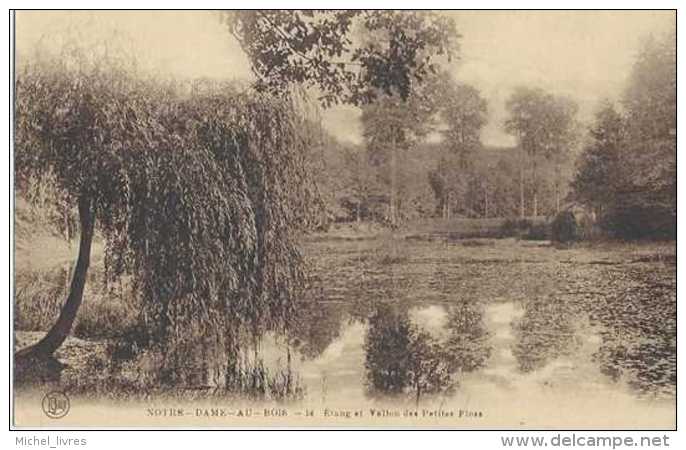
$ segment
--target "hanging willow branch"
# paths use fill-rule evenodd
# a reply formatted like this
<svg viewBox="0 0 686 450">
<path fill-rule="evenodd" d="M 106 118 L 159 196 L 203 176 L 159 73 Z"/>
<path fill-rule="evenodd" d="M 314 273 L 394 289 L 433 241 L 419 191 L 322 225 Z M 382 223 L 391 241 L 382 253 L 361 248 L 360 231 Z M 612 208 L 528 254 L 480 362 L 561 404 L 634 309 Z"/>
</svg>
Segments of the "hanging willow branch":
<svg viewBox="0 0 686 450">
<path fill-rule="evenodd" d="M 243 330 L 260 333 L 285 326 L 293 310 L 295 296 L 302 283 L 301 258 L 292 238 L 297 230 L 307 226 L 317 206 L 316 191 L 309 181 L 303 154 L 308 143 L 300 133 L 302 119 L 293 100 L 277 99 L 251 92 L 238 94 L 229 84 L 201 82 L 188 84 L 145 80 L 116 65 L 81 62 L 75 66 L 65 59 L 47 58 L 27 66 L 18 77 L 16 88 L 16 169 L 19 180 L 50 173 L 73 203 L 85 198 L 93 204 L 96 225 L 106 242 L 106 272 L 111 278 L 130 273 L 141 302 L 143 315 L 151 341 L 176 355 L 203 343 L 212 342 L 220 349 L 235 345 L 235 337 Z"/>
</svg>

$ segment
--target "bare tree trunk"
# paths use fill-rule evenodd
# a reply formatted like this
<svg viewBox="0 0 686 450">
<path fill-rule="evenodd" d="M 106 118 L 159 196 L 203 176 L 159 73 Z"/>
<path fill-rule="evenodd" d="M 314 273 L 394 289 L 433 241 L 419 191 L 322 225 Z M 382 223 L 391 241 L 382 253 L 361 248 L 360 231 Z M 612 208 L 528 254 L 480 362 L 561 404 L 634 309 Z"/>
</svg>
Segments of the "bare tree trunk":
<svg viewBox="0 0 686 450">
<path fill-rule="evenodd" d="M 538 216 L 538 208 L 537 185 L 537 175 L 536 158 L 535 153 L 532 157 L 532 172 L 533 194 L 533 215 L 534 217 Z"/>
<path fill-rule="evenodd" d="M 356 156 L 357 168 L 357 179 L 359 183 L 357 209 L 356 213 L 357 215 L 356 220 L 358 224 L 361 222 L 361 205 L 364 199 L 366 199 L 366 190 L 362 180 L 364 180 L 362 173 L 363 168 L 362 167 L 362 158 L 358 155 Z"/>
<path fill-rule="evenodd" d="M 556 167 L 555 190 L 556 213 L 559 214 L 560 210 L 560 190 L 561 174 L 560 163 L 558 159 L 556 162 Z"/>
<path fill-rule="evenodd" d="M 485 202 L 484 209 L 484 218 L 488 218 L 489 208 L 489 204 L 488 189 L 488 185 L 484 185 L 484 204 Z"/>
<path fill-rule="evenodd" d="M 520 218 L 524 219 L 525 215 L 524 194 L 524 165 L 523 148 L 522 151 L 522 155 L 520 167 Z"/>
<path fill-rule="evenodd" d="M 389 213 L 391 225 L 395 226 L 397 222 L 397 155 L 396 140 L 394 134 L 391 140 L 391 157 L 390 166 L 391 171 L 390 202 Z"/>
<path fill-rule="evenodd" d="M 445 208 L 446 206 L 446 219 L 450 219 L 451 215 L 451 202 L 452 192 L 450 191 L 448 191 L 446 201 Z"/>
<path fill-rule="evenodd" d="M 95 215 L 91 198 L 80 197 L 78 205 L 81 231 L 78 257 L 73 273 L 69 294 L 56 322 L 44 337 L 38 342 L 17 352 L 14 360 L 37 358 L 48 358 L 62 345 L 70 333 L 77 313 L 82 301 L 90 260 L 91 246 L 94 233 Z"/>
</svg>

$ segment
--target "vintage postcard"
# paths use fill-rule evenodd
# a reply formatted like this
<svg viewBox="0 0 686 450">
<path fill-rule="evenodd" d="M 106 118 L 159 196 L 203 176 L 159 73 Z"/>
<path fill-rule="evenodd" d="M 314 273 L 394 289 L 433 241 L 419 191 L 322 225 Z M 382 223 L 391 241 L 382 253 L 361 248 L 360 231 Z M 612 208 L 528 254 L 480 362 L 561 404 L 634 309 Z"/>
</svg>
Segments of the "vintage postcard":
<svg viewBox="0 0 686 450">
<path fill-rule="evenodd" d="M 13 237 L 14 241 L 12 426 L 18 428 L 221 428 L 286 427 L 539 430 L 558 429 L 675 430 L 676 424 L 676 10 L 589 11 L 234 10 L 60 11 L 13 11 Z"/>
</svg>

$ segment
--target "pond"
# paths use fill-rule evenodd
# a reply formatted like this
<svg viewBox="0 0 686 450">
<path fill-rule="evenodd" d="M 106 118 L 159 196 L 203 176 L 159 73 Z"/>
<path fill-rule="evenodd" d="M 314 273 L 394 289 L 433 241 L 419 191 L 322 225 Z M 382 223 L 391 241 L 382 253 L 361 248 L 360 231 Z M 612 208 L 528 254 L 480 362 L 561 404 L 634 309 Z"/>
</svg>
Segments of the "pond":
<svg viewBox="0 0 686 450">
<path fill-rule="evenodd" d="M 292 367 L 299 374 L 308 404 L 345 406 L 366 405 L 443 409 L 476 416 L 473 426 L 558 426 L 562 424 L 597 427 L 660 424 L 667 427 L 673 422 L 676 381 L 676 272 L 674 263 L 644 256 L 654 250 L 648 247 L 562 250 L 510 240 L 474 242 L 394 242 L 319 243 L 308 248 L 308 255 L 319 276 L 321 292 L 303 316 L 290 345 Z M 263 346 L 264 354 L 283 354 L 284 348 L 274 343 Z"/>
<path fill-rule="evenodd" d="M 287 336 L 268 335 L 250 345 L 220 373 L 210 371 L 201 350 L 187 359 L 201 362 L 181 378 L 190 385 L 175 386 L 195 402 L 201 401 L 199 386 L 223 384 L 231 392 L 246 392 L 245 397 L 232 397 L 228 404 L 318 410 L 321 425 L 368 425 L 373 418 L 380 425 L 409 425 L 406 415 L 423 419 L 422 425 L 476 428 L 672 428 L 675 423 L 676 364 L 676 270 L 673 244 L 618 244 L 558 249 L 548 244 L 504 239 L 443 240 L 411 240 L 391 238 L 366 240 L 304 242 L 303 249 L 311 277 Z M 75 392 L 74 386 L 87 388 L 102 379 L 101 392 L 114 398 L 112 379 L 102 373 L 109 360 L 95 358 L 91 376 L 73 367 L 64 370 L 60 388 Z M 127 382 L 133 386 L 144 377 L 146 361 L 140 358 Z M 364 420 L 345 422 L 348 415 L 364 409 Z M 68 341 L 62 355 L 83 352 Z M 147 402 L 169 404 L 151 394 Z M 137 417 L 127 410 L 121 417 Z"/>
</svg>

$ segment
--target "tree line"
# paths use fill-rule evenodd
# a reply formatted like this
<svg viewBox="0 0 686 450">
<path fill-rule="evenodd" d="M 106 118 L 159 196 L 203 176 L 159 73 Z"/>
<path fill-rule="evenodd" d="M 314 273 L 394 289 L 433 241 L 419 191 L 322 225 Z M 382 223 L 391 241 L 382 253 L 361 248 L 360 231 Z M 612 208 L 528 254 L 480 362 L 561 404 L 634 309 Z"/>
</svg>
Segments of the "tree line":
<svg viewBox="0 0 686 450">
<path fill-rule="evenodd" d="M 330 191 L 329 212 L 332 220 L 374 220 L 395 226 L 404 220 L 420 217 L 524 217 L 554 214 L 559 211 L 568 192 L 569 173 L 578 134 L 577 107 L 572 100 L 537 89 L 523 87 L 516 90 L 508 101 L 509 118 L 504 127 L 518 139 L 516 148 L 497 148 L 485 146 L 481 140 L 481 132 L 488 120 L 488 106 L 478 89 L 470 85 L 454 81 L 448 73 L 443 72 L 424 85 L 422 91 L 414 93 L 404 102 L 392 97 L 384 97 L 364 108 L 361 117 L 364 141 L 362 145 L 341 144 L 331 136 L 323 137 L 321 152 L 315 156 L 331 175 L 324 178 L 323 190 Z"/>
<path fill-rule="evenodd" d="M 539 87 L 519 86 L 506 101 L 507 118 L 502 128 L 516 139 L 513 148 L 489 147 L 481 142 L 481 132 L 488 120 L 488 104 L 476 87 L 456 81 L 445 71 L 431 76 L 404 101 L 396 96 L 382 95 L 362 109 L 363 142 L 359 144 L 343 143 L 322 131 L 317 154 L 313 155 L 318 167 L 329 221 L 352 221 L 369 220 L 396 226 L 407 220 L 432 217 L 501 218 L 553 217 L 574 204 L 585 208 L 606 235 L 621 237 L 674 237 L 676 214 L 676 69 L 675 37 L 674 33 L 646 40 L 636 59 L 619 104 L 601 101 L 592 124 L 583 125 L 578 117 L 579 107 L 573 99 L 546 91 Z"/>
</svg>

